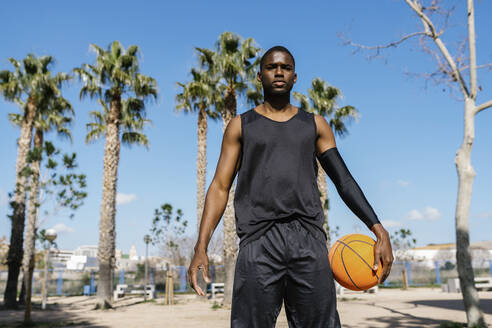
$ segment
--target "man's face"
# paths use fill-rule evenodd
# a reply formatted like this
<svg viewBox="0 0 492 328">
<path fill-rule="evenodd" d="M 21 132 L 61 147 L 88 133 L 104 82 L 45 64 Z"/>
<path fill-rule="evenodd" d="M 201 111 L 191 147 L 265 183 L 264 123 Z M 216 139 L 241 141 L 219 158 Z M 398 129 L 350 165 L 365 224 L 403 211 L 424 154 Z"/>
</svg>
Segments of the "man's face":
<svg viewBox="0 0 492 328">
<path fill-rule="evenodd" d="M 289 54 L 282 51 L 274 51 L 265 58 L 262 70 L 257 75 L 257 80 L 262 83 L 265 94 L 279 95 L 289 93 L 297 79 L 297 75 L 294 70 L 294 64 L 292 59 Z"/>
</svg>

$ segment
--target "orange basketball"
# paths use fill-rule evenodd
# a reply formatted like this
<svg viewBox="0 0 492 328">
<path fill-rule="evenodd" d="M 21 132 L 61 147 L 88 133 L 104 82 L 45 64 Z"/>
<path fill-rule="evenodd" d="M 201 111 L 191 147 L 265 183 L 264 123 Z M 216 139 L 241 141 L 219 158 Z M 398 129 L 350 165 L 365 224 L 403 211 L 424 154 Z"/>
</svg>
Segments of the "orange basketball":
<svg viewBox="0 0 492 328">
<path fill-rule="evenodd" d="M 361 234 L 349 234 L 338 239 L 331 247 L 329 253 L 329 259 L 334 277 L 339 284 L 346 288 L 357 291 L 366 290 L 374 286 L 378 283 L 378 279 L 382 273 L 382 265 L 381 261 L 376 272 L 372 270 L 374 263 L 374 249 L 375 241 L 368 236 Z"/>
</svg>

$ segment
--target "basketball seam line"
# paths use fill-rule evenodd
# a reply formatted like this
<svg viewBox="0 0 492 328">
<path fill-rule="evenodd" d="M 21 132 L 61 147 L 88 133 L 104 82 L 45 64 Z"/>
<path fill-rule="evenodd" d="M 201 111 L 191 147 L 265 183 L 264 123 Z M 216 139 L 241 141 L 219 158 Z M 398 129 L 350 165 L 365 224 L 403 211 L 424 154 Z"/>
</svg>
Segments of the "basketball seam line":
<svg viewBox="0 0 492 328">
<path fill-rule="evenodd" d="M 343 256 L 343 252 L 346 246 L 347 246 L 344 242 L 343 244 L 344 246 L 341 251 L 341 258 L 344 269 L 351 282 L 352 282 L 354 286 L 360 290 L 364 290 L 358 286 L 352 279 L 345 265 Z"/>
<path fill-rule="evenodd" d="M 340 242 L 343 244 L 354 252 L 368 267 L 372 270 L 372 269 L 371 265 L 368 264 L 363 257 L 362 257 L 352 248 L 347 244 L 343 242 Z M 354 240 L 349 242 L 349 243 L 352 242 L 357 241 L 365 243 L 370 245 L 372 245 L 367 242 L 360 240 Z M 375 271 L 375 274 L 379 281 L 379 277 Z M 343 261 L 343 256 L 342 259 Z M 343 252 L 343 249 L 342 250 Z"/>
<path fill-rule="evenodd" d="M 336 253 L 336 252 L 338 248 L 341 244 L 339 241 L 338 239 L 336 243 L 338 243 L 333 252 L 331 256 L 331 258 L 329 258 L 330 263 L 331 261 L 331 260 Z"/>
<path fill-rule="evenodd" d="M 335 255 L 338 248 L 341 244 L 341 243 L 344 239 L 348 238 L 350 236 L 345 236 L 342 240 L 341 242 L 340 239 L 337 240 L 336 243 L 338 242 L 338 244 L 334 250 L 331 257 L 332 259 L 334 255 Z M 329 257 L 329 261 L 331 262 L 331 260 Z"/>
</svg>

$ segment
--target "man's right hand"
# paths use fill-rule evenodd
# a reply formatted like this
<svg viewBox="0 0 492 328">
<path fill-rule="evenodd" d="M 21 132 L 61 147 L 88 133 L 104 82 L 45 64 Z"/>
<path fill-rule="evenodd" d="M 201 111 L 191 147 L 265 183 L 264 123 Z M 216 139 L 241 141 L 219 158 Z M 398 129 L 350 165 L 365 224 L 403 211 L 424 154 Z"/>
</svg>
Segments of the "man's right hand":
<svg viewBox="0 0 492 328">
<path fill-rule="evenodd" d="M 202 289 L 198 286 L 197 281 L 197 271 L 201 269 L 202 271 L 203 277 L 206 283 L 210 283 L 209 272 L 209 262 L 208 257 L 206 251 L 195 251 L 195 253 L 188 270 L 188 277 L 190 285 L 195 291 L 198 295 L 202 296 L 206 295 L 205 294 Z"/>
</svg>

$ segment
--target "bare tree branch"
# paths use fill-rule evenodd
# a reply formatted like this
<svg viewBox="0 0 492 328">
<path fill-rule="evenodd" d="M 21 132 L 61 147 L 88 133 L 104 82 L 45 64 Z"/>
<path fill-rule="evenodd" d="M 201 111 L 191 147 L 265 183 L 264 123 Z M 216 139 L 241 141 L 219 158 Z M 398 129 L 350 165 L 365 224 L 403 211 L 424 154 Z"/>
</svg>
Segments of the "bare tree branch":
<svg viewBox="0 0 492 328">
<path fill-rule="evenodd" d="M 376 50 L 376 55 L 372 56 L 375 57 L 379 56 L 380 52 L 380 50 L 393 47 L 396 47 L 403 42 L 408 39 L 417 36 L 422 35 L 426 35 L 426 32 L 416 32 L 404 36 L 400 39 L 396 41 L 391 42 L 385 45 L 369 46 L 364 45 L 355 43 L 350 40 L 345 40 L 343 44 L 348 45 L 355 47 L 359 49 L 372 50 Z M 343 38 L 342 34 L 339 36 Z"/>
<path fill-rule="evenodd" d="M 476 63 L 476 47 L 475 36 L 474 9 L 473 0 L 467 0 L 468 22 L 468 31 L 469 47 L 470 77 L 470 96 L 472 99 L 476 99 L 477 91 L 477 86 Z"/>
<path fill-rule="evenodd" d="M 436 61 L 438 65 L 438 71 L 442 72 L 443 74 L 448 76 L 455 82 L 456 80 L 452 74 L 452 70 L 447 63 L 445 59 L 440 52 L 434 50 L 427 46 L 427 45 L 424 38 L 421 38 L 420 43 L 422 50 L 432 56 Z"/>
<path fill-rule="evenodd" d="M 441 41 L 440 37 L 444 32 L 444 30 L 437 31 L 435 26 L 429 17 L 423 12 L 427 12 L 430 15 L 435 14 L 444 17 L 444 25 L 447 26 L 450 15 L 454 8 L 445 10 L 440 7 L 438 0 L 433 0 L 430 5 L 426 7 L 422 6 L 418 0 L 405 0 L 409 5 L 418 15 L 424 27 L 424 31 L 421 31 L 408 34 L 398 40 L 382 45 L 370 46 L 356 43 L 340 34 L 339 37 L 344 41 L 344 45 L 349 45 L 357 49 L 354 52 L 361 50 L 375 51 L 373 54 L 368 56 L 370 60 L 381 56 L 382 50 L 397 46 L 409 39 L 416 36 L 419 37 L 419 44 L 421 49 L 435 59 L 438 67 L 436 72 L 429 74 L 413 74 L 405 73 L 410 76 L 418 76 L 430 78 L 437 84 L 442 83 L 446 84 L 452 93 L 456 90 L 461 90 L 461 94 L 468 97 L 468 92 L 466 84 L 460 72 L 463 70 L 461 66 L 466 62 L 465 57 L 466 39 L 460 44 L 458 54 L 455 59 L 451 56 L 443 42 Z M 432 40 L 438 50 L 432 49 L 426 42 L 426 40 Z M 458 82 L 458 88 L 456 88 L 454 82 Z"/>
<path fill-rule="evenodd" d="M 486 68 L 490 68 L 488 69 L 492 68 L 492 63 L 488 63 L 488 64 L 477 65 L 476 67 L 477 69 Z M 460 71 L 464 71 L 469 69 L 471 67 L 468 65 L 466 66 L 464 66 L 460 68 Z"/>
<path fill-rule="evenodd" d="M 481 105 L 475 107 L 475 115 L 479 112 L 490 107 L 492 107 L 492 100 L 490 100 L 486 102 L 481 104 Z"/>
<path fill-rule="evenodd" d="M 431 37 L 443 55 L 451 69 L 453 76 L 458 82 L 463 93 L 465 97 L 469 97 L 470 95 L 469 91 L 463 78 L 447 48 L 444 44 L 440 38 L 442 32 L 438 33 L 435 28 L 432 22 L 425 13 L 424 13 L 420 4 L 417 0 L 404 0 L 415 12 L 419 16 L 423 23 L 426 32 L 430 33 L 429 37 Z"/>
<path fill-rule="evenodd" d="M 448 91 L 450 96 L 457 101 L 464 101 L 463 96 L 457 84 L 453 82 L 446 73 L 439 69 L 431 73 L 417 73 L 405 71 L 405 75 L 411 78 L 420 78 L 424 80 L 424 90 L 428 90 L 428 85 L 431 81 L 434 86 L 444 85 L 442 89 L 443 92 Z"/>
<path fill-rule="evenodd" d="M 454 8 L 444 10 L 439 5 L 439 0 L 433 0 L 429 6 L 423 6 L 419 0 L 405 0 L 409 7 L 417 14 L 423 25 L 424 31 L 415 32 L 405 35 L 398 40 L 383 45 L 369 46 L 356 43 L 340 34 L 339 37 L 344 41 L 344 45 L 349 45 L 355 48 L 356 51 L 363 50 L 374 51 L 374 54 L 368 57 L 372 59 L 380 56 L 382 50 L 398 46 L 405 41 L 416 36 L 420 36 L 419 44 L 421 49 L 435 59 L 437 66 L 437 70 L 432 73 L 410 73 L 406 72 L 406 76 L 414 76 L 423 77 L 427 80 L 431 80 L 436 84 L 444 84 L 449 88 L 451 96 L 456 98 L 453 91 L 460 90 L 463 97 L 476 99 L 477 89 L 481 91 L 481 87 L 477 86 L 476 68 L 487 68 L 492 69 L 492 63 L 480 65 L 476 65 L 475 40 L 474 20 L 469 17 L 474 17 L 473 1 L 468 1 L 468 38 L 459 43 L 456 56 L 453 57 L 446 46 L 440 38 L 444 31 L 436 28 L 430 17 L 436 14 L 444 18 L 444 25 L 447 27 L 450 15 Z M 475 114 L 482 110 L 492 106 L 492 100 L 475 107 Z M 470 91 L 462 74 L 465 70 L 470 70 Z M 434 49 L 427 44 L 425 40 L 432 40 L 438 50 Z M 468 66 L 466 56 L 467 42 L 469 51 Z"/>
</svg>

